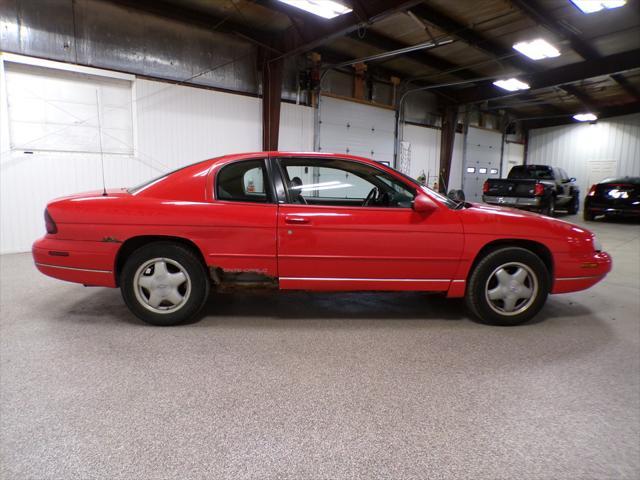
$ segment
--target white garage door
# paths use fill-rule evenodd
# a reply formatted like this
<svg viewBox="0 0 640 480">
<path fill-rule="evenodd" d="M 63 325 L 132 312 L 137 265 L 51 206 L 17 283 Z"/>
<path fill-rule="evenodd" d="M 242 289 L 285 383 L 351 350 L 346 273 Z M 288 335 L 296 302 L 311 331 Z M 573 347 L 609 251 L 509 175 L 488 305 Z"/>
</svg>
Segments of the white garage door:
<svg viewBox="0 0 640 480">
<path fill-rule="evenodd" d="M 370 158 L 383 162 L 393 163 L 394 148 L 395 114 L 393 110 L 330 97 L 322 96 L 320 102 L 319 116 L 320 120 L 318 142 L 318 151 L 334 153 L 345 153 Z"/>
<path fill-rule="evenodd" d="M 499 178 L 500 174 L 501 148 L 502 136 L 500 132 L 478 128 L 469 127 L 466 144 L 463 177 L 463 189 L 465 194 L 466 200 L 473 202 L 482 202 L 482 188 L 485 181 L 489 178 Z"/>
</svg>

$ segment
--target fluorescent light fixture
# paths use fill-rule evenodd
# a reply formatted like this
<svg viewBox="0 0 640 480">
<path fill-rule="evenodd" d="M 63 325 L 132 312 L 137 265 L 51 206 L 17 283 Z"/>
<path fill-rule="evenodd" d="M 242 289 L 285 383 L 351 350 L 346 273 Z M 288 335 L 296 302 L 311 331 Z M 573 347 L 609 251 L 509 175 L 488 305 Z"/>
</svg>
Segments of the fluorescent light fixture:
<svg viewBox="0 0 640 480">
<path fill-rule="evenodd" d="M 558 57 L 560 55 L 560 51 L 543 39 L 539 38 L 529 42 L 520 42 L 513 45 L 513 48 L 524 55 L 534 60 L 540 60 L 546 58 Z"/>
<path fill-rule="evenodd" d="M 589 121 L 596 121 L 598 117 L 595 115 L 591 113 L 585 113 L 581 114 L 577 114 L 572 117 L 576 120 L 582 122 Z"/>
<path fill-rule="evenodd" d="M 352 9 L 338 2 L 331 0 L 278 0 L 281 2 L 303 10 L 324 18 L 329 19 L 351 12 Z"/>
<path fill-rule="evenodd" d="M 604 9 L 613 9 L 621 7 L 626 4 L 626 0 L 570 0 L 574 5 L 584 13 L 588 14 L 600 11 Z"/>
<path fill-rule="evenodd" d="M 506 80 L 500 80 L 493 82 L 494 85 L 503 89 L 510 91 L 526 90 L 530 88 L 528 84 L 520 81 L 514 78 L 511 78 Z"/>
</svg>

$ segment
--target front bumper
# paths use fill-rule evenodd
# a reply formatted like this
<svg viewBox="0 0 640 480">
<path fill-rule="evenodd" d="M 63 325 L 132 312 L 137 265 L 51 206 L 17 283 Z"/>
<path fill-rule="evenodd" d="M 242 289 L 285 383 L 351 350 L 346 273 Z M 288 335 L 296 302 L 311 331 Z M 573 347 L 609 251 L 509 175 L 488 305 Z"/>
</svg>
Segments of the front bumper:
<svg viewBox="0 0 640 480">
<path fill-rule="evenodd" d="M 558 258 L 556 262 L 557 271 L 555 272 L 554 281 L 551 293 L 565 293 L 583 290 L 591 287 L 600 281 L 611 271 L 612 265 L 612 260 L 609 254 L 605 252 L 594 252 L 578 258 L 572 256 L 566 259 Z"/>
<path fill-rule="evenodd" d="M 117 287 L 114 273 L 115 257 L 119 244 L 87 241 L 60 240 L 46 236 L 34 242 L 32 249 L 33 259 L 38 270 L 42 273 L 51 277 L 71 282 L 94 286 Z"/>
<path fill-rule="evenodd" d="M 538 209 L 541 207 L 541 197 L 521 197 L 495 196 L 483 195 L 483 201 L 489 204 L 508 207 Z"/>
</svg>

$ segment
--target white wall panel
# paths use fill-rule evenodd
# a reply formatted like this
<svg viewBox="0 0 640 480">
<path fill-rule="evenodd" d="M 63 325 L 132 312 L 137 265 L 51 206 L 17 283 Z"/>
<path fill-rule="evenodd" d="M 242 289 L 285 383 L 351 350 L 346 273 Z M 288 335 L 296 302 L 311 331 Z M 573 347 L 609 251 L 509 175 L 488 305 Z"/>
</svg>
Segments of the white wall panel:
<svg viewBox="0 0 640 480">
<path fill-rule="evenodd" d="M 136 80 L 136 105 L 138 141 L 137 158 L 159 171 L 166 171 L 201 160 L 225 154 L 261 150 L 261 99 L 146 80 Z"/>
<path fill-rule="evenodd" d="M 409 176 L 416 178 L 424 172 L 428 180 L 428 186 L 432 187 L 434 182 L 438 180 L 439 173 L 440 153 L 440 130 L 408 124 L 404 126 L 403 132 L 404 140 L 410 143 L 411 157 Z"/>
<path fill-rule="evenodd" d="M 524 145 L 519 143 L 506 142 L 504 148 L 504 153 L 502 165 L 502 178 L 506 177 L 512 167 L 518 165 L 522 165 L 524 161 Z"/>
<path fill-rule="evenodd" d="M 434 180 L 439 174 L 441 130 L 432 128 L 421 127 L 408 124 L 404 126 L 404 139 L 411 143 L 411 156 L 410 177 L 417 178 L 424 171 L 429 177 L 429 187 L 433 187 Z M 462 188 L 462 173 L 463 135 L 460 133 L 455 133 L 454 144 L 449 180 L 449 184 L 446 191 Z"/>
<path fill-rule="evenodd" d="M 104 155 L 106 187 L 128 187 L 193 162 L 225 154 L 261 150 L 261 100 L 257 98 L 140 79 L 134 81 L 136 102 L 127 106 L 135 118 L 134 129 L 136 133 L 134 155 Z M 26 155 L 23 150 L 10 150 L 7 101 L 4 87 L 2 91 L 0 117 L 2 121 L 1 139 L 2 154 L 0 166 L 0 253 L 29 251 L 32 241 L 44 233 L 43 210 L 46 203 L 54 198 L 72 193 L 103 188 L 99 153 L 34 152 Z M 314 112 L 312 108 L 283 103 L 281 114 L 280 145 L 281 150 L 313 151 Z M 68 95 L 71 91 L 59 91 L 58 95 Z"/>
<path fill-rule="evenodd" d="M 284 151 L 313 152 L 314 148 L 314 109 L 310 107 L 286 103 L 282 103 L 280 119 L 281 117 L 279 140 L 279 150 Z"/>
<path fill-rule="evenodd" d="M 532 130 L 529 136 L 527 163 L 553 165 L 563 168 L 571 176 L 576 177 L 582 194 L 587 193 L 589 186 L 589 163 L 615 161 L 616 165 L 615 175 L 640 175 L 640 113 L 626 116 L 600 120 L 595 124 L 580 124 Z"/>
</svg>

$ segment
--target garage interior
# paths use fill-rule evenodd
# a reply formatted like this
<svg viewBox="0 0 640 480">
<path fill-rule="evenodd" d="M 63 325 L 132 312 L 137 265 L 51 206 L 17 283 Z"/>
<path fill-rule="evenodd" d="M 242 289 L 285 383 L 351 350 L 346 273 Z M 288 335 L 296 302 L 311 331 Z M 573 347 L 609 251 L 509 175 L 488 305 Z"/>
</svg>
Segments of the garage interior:
<svg viewBox="0 0 640 480">
<path fill-rule="evenodd" d="M 49 200 L 80 191 L 132 186 L 185 165 L 228 153 L 269 150 L 336 152 L 368 157 L 393 167 L 443 193 L 462 189 L 468 202 L 481 202 L 485 180 L 505 177 L 513 166 L 542 164 L 560 168 L 576 179 L 582 202 L 594 183 L 610 177 L 640 176 L 640 3 L 636 0 L 339 0 L 337 7 L 330 1 L 230 0 L 3 0 L 0 4 L 0 476 L 7 479 L 320 478 L 635 479 L 640 477 L 640 226 L 626 220 L 586 220 L 559 210 L 557 217 L 596 232 L 615 265 L 604 281 L 588 291 L 552 296 L 534 322 L 508 329 L 473 323 L 463 303 L 420 293 L 213 293 L 199 322 L 172 328 L 151 328 L 130 315 L 116 289 L 88 288 L 44 277 L 36 269 L 29 251 L 34 240 L 44 234 L 43 210 Z M 535 38 L 549 43 L 537 61 L 520 52 Z M 335 18 L 324 18 L 297 7 L 306 3 Z"/>
</svg>

